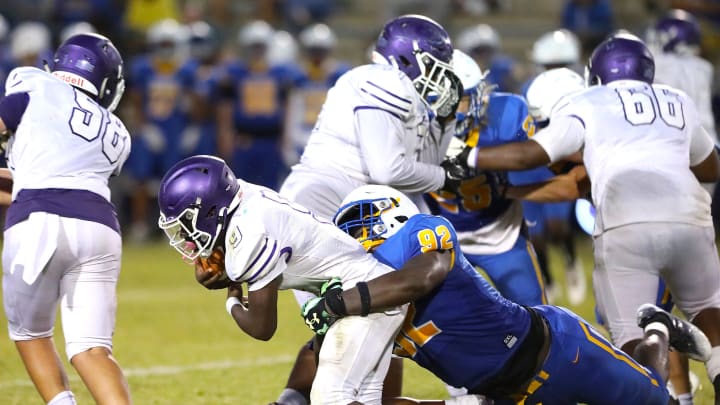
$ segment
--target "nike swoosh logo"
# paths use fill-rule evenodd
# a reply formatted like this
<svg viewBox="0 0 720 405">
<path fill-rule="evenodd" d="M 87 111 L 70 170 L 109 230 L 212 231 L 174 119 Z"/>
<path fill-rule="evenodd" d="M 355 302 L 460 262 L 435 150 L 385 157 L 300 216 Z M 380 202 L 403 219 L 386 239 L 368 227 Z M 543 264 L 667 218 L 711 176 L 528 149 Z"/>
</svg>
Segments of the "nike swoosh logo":
<svg viewBox="0 0 720 405">
<path fill-rule="evenodd" d="M 579 360 L 579 347 L 577 350 L 575 359 L 572 362 L 572 364 L 577 364 Z"/>
</svg>

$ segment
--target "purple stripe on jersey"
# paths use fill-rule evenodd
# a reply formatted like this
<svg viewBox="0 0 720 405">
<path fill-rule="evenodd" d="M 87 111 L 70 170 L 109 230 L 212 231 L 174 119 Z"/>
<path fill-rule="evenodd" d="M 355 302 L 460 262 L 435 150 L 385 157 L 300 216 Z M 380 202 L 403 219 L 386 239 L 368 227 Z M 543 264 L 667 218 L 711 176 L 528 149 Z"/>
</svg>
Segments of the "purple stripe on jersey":
<svg viewBox="0 0 720 405">
<path fill-rule="evenodd" d="M 402 107 L 392 103 L 364 89 L 361 89 L 361 91 L 382 102 L 401 111 L 405 112 L 409 112 L 409 109 L 405 108 Z"/>
<path fill-rule="evenodd" d="M 570 115 L 568 116 L 573 117 L 579 120 L 584 129 L 586 128 L 584 121 L 579 116 L 572 114 L 574 115 Z"/>
<path fill-rule="evenodd" d="M 265 262 L 247 281 L 248 283 L 252 283 L 257 276 L 261 274 L 261 273 L 265 268 L 271 260 L 273 257 L 277 248 L 277 241 L 274 241 L 272 250 L 268 256 L 268 257 Z"/>
<path fill-rule="evenodd" d="M 94 222 L 107 226 L 120 234 L 120 229 L 114 205 L 98 194 L 85 190 L 59 189 L 22 189 L 9 207 L 6 215 L 5 230 L 27 219 L 32 212 L 44 212 L 68 218 L 72 218 Z"/>
<path fill-rule="evenodd" d="M 358 106 L 354 108 L 353 112 L 355 112 L 359 110 L 377 110 L 386 112 L 399 119 L 402 120 L 402 117 L 396 113 L 389 110 L 378 107 L 372 106 Z"/>
<path fill-rule="evenodd" d="M 0 116 L 6 128 L 13 132 L 15 132 L 28 105 L 29 101 L 29 95 L 25 92 L 18 93 L 15 93 L 8 95 L 0 100 Z"/>
<path fill-rule="evenodd" d="M 367 81 L 367 83 L 376 88 L 393 97 L 406 103 L 410 104 L 413 102 L 412 101 L 402 97 L 387 90 L 370 81 Z"/>
<path fill-rule="evenodd" d="M 246 274 L 249 270 L 251 270 L 267 248 L 268 239 L 266 236 L 264 243 L 264 244 L 261 250 L 258 254 L 253 260 L 250 265 L 246 267 L 244 271 L 238 276 L 237 280 L 240 280 L 242 276 Z"/>
<path fill-rule="evenodd" d="M 292 257 L 292 248 L 288 246 L 283 248 L 282 248 L 279 253 L 279 256 L 281 256 L 286 253 L 287 253 L 287 257 L 285 258 L 285 262 L 288 263 Z"/>
</svg>

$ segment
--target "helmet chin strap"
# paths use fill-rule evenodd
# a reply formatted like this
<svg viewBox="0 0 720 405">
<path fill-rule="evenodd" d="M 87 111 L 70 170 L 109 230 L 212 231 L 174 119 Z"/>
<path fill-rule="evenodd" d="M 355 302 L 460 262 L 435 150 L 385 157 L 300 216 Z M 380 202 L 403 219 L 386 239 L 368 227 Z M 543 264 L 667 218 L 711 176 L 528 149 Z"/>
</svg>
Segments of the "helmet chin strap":
<svg viewBox="0 0 720 405">
<path fill-rule="evenodd" d="M 215 235 L 215 239 L 212 244 L 213 249 L 218 242 L 218 240 L 224 239 L 224 234 L 228 223 L 231 216 L 239 206 L 239 205 L 242 200 L 242 192 L 240 189 L 236 194 L 231 201 L 228 207 L 224 207 L 220 209 L 218 214 L 217 221 L 217 225 Z"/>
</svg>

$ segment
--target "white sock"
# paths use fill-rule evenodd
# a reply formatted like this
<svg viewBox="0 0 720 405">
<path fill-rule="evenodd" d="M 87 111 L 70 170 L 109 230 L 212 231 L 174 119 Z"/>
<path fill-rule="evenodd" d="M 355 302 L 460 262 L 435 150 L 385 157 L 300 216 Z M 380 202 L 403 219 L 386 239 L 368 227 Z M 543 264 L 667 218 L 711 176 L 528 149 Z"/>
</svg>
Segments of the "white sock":
<svg viewBox="0 0 720 405">
<path fill-rule="evenodd" d="M 464 395 L 467 395 L 468 392 L 466 388 L 462 387 L 460 387 L 460 388 L 449 385 L 446 384 L 445 386 L 447 390 L 451 397 L 456 397 Z"/>
<path fill-rule="evenodd" d="M 711 355 L 710 360 L 706 363 L 706 367 L 710 380 L 714 381 L 716 377 L 720 374 L 720 346 L 716 346 L 711 349 Z"/>
<path fill-rule="evenodd" d="M 686 393 L 682 394 L 678 394 L 677 399 L 679 403 L 679 405 L 694 405 L 692 393 Z"/>
<path fill-rule="evenodd" d="M 658 331 L 662 333 L 666 338 L 669 338 L 669 331 L 666 325 L 660 322 L 651 322 L 651 323 L 645 326 L 644 331 L 646 333 L 650 331 Z"/>
<path fill-rule="evenodd" d="M 276 402 L 280 405 L 309 405 L 308 401 L 299 391 L 289 388 L 285 388 L 281 394 Z"/>
<path fill-rule="evenodd" d="M 52 399 L 46 405 L 77 405 L 74 395 L 71 391 L 64 391 L 59 393 Z"/>
</svg>

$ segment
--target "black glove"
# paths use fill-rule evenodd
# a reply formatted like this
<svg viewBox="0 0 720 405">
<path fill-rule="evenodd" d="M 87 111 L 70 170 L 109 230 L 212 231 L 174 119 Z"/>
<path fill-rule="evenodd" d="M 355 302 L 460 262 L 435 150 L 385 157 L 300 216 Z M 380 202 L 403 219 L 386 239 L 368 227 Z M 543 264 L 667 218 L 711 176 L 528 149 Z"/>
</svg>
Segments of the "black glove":
<svg viewBox="0 0 720 405">
<path fill-rule="evenodd" d="M 467 165 L 467 155 L 471 148 L 467 148 L 459 155 L 454 157 L 448 158 L 441 163 L 441 167 L 445 170 L 445 181 L 441 190 L 450 192 L 457 193 L 463 180 L 469 177 L 469 169 Z"/>
<path fill-rule="evenodd" d="M 450 97 L 445 104 L 437 108 L 437 113 L 439 121 L 444 125 L 446 125 L 450 122 L 455 120 L 455 114 L 459 104 L 463 96 L 464 90 L 461 81 L 452 71 L 449 71 L 445 74 L 451 83 L 451 93 Z"/>
</svg>

